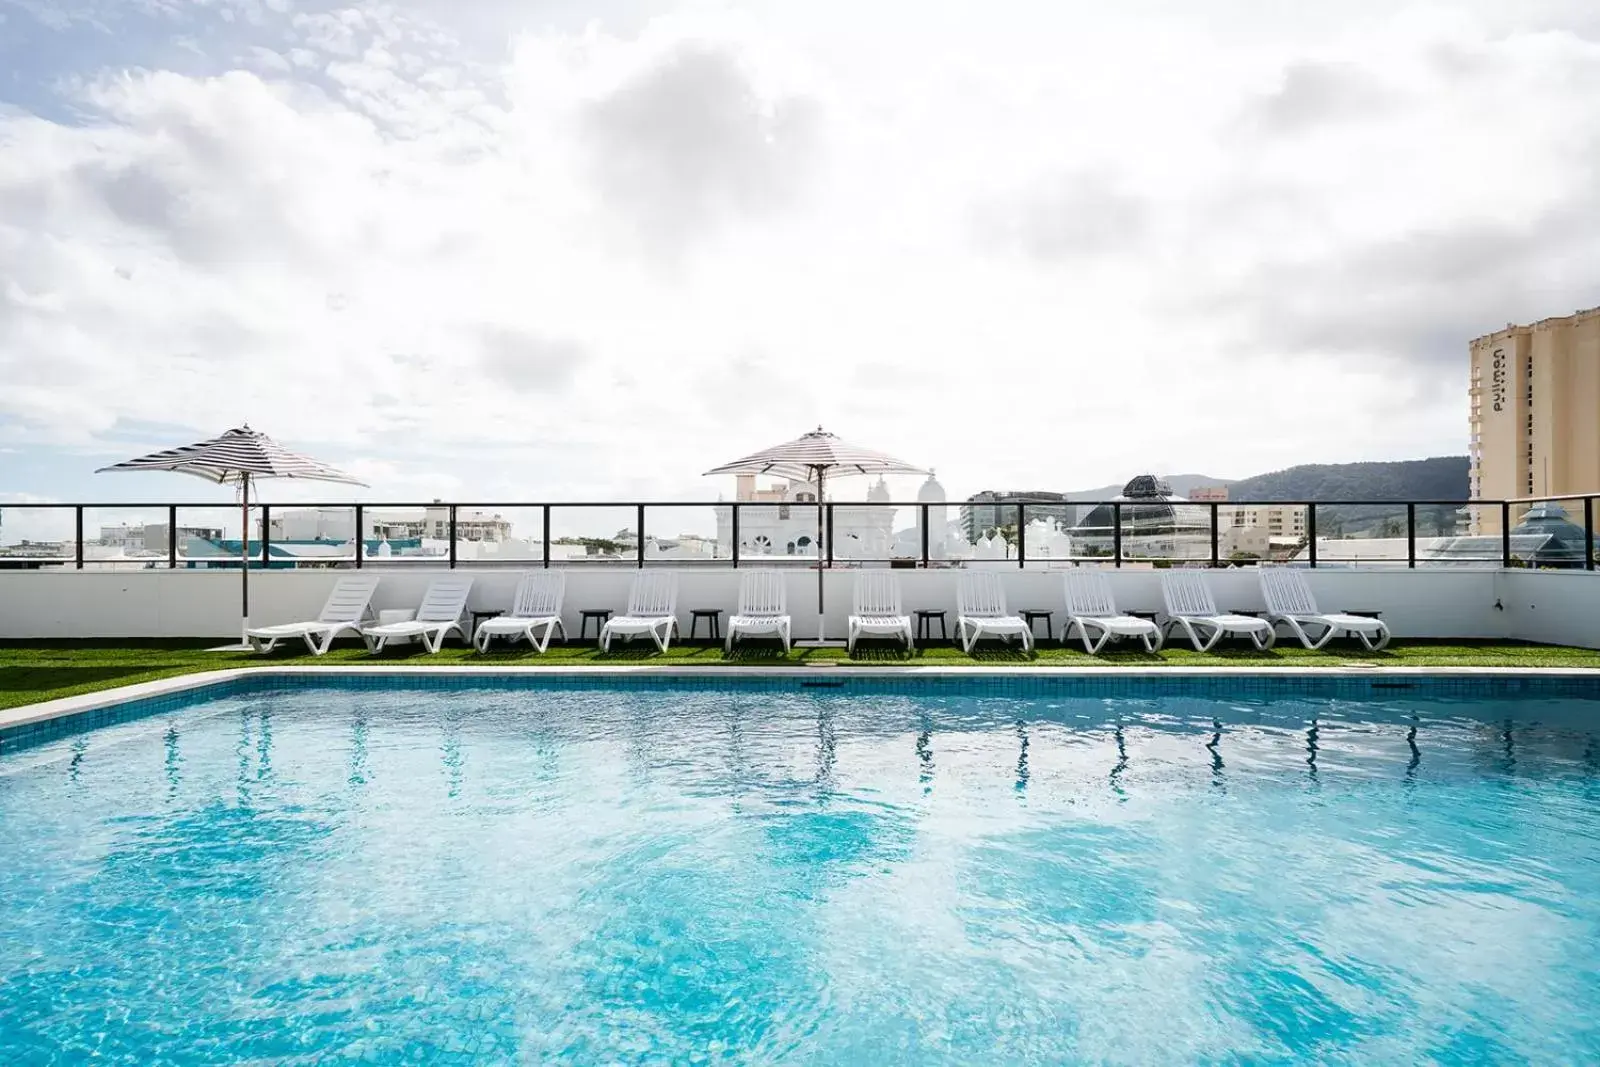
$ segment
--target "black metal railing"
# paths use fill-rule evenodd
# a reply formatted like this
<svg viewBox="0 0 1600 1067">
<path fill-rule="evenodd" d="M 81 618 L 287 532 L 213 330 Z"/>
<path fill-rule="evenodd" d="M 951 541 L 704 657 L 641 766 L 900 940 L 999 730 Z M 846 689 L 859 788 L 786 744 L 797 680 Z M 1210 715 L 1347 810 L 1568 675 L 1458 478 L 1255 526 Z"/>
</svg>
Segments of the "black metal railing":
<svg viewBox="0 0 1600 1067">
<path fill-rule="evenodd" d="M 154 503 L 11 504 L 0 507 L 0 569 L 41 566 L 198 568 L 237 567 L 244 550 L 253 567 L 483 566 L 814 565 L 819 554 L 827 566 L 879 563 L 935 568 L 977 559 L 1025 566 L 1050 562 L 1222 566 L 1288 559 L 1310 566 L 1379 565 L 1418 567 L 1468 563 L 1595 570 L 1595 494 L 1508 500 L 1146 502 L 1129 500 L 1034 503 L 826 502 L 812 502 L 388 503 L 255 505 L 247 544 L 223 533 L 239 514 L 229 505 Z M 1560 503 L 1566 519 L 1548 515 L 1514 538 L 1513 528 L 1534 503 Z M 699 533 L 669 532 L 674 522 L 700 525 Z M 1461 534 L 1454 528 L 1464 519 L 1476 532 Z"/>
</svg>

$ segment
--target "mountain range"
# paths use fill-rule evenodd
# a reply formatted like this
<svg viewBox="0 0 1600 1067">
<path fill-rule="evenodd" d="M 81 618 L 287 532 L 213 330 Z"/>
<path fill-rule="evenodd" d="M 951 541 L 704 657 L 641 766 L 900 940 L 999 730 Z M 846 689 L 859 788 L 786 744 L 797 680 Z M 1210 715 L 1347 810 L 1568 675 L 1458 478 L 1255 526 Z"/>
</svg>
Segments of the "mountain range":
<svg viewBox="0 0 1600 1067">
<path fill-rule="evenodd" d="M 1358 536 L 1394 532 L 1394 520 L 1404 520 L 1406 509 L 1373 502 L 1464 501 L 1469 497 L 1469 457 L 1449 456 L 1417 460 L 1336 464 L 1305 464 L 1241 479 L 1227 479 L 1195 474 L 1163 475 L 1175 495 L 1186 496 L 1200 487 L 1227 486 L 1232 502 L 1313 502 L 1330 507 L 1318 506 L 1318 533 L 1323 536 Z M 1455 505 L 1417 508 L 1419 534 L 1443 534 L 1453 528 Z M 1067 494 L 1073 500 L 1108 500 L 1122 492 L 1122 484 Z"/>
</svg>

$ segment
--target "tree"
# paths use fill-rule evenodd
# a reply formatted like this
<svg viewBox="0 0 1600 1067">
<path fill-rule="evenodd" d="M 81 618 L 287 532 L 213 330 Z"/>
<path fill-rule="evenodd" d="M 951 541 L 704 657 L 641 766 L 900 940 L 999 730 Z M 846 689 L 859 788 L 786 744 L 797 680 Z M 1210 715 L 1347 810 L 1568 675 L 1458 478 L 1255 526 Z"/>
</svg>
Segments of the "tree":
<svg viewBox="0 0 1600 1067">
<path fill-rule="evenodd" d="M 1404 536 L 1405 532 L 1405 526 L 1399 518 L 1390 517 L 1383 520 L 1378 527 L 1378 536 L 1384 538 L 1394 538 Z"/>
</svg>

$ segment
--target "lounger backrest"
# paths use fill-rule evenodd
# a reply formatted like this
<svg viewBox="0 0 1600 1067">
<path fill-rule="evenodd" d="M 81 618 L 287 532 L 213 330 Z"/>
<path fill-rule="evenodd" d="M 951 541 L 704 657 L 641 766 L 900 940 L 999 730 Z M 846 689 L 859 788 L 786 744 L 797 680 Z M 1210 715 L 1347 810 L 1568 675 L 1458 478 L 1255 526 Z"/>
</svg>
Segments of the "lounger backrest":
<svg viewBox="0 0 1600 1067">
<path fill-rule="evenodd" d="M 778 616 L 787 614 L 786 597 L 786 577 L 781 571 L 770 569 L 746 571 L 741 578 L 737 614 L 745 616 Z"/>
<path fill-rule="evenodd" d="M 352 575 L 339 577 L 325 604 L 317 621 L 325 623 L 356 623 L 361 621 L 366 614 L 371 600 L 379 581 L 379 575 Z"/>
<path fill-rule="evenodd" d="M 560 615 L 564 597 L 566 577 L 565 571 L 560 569 L 550 569 L 528 572 L 523 575 L 516 592 L 510 614 L 517 618 L 542 618 Z"/>
<path fill-rule="evenodd" d="M 1319 614 L 1314 598 L 1304 577 L 1298 570 L 1280 567 L 1264 567 L 1259 570 L 1260 585 L 1268 613 L 1276 615 L 1314 615 Z"/>
<path fill-rule="evenodd" d="M 452 577 L 431 581 L 416 615 L 416 621 L 435 623 L 451 622 L 457 620 L 464 614 L 473 579 L 469 577 Z"/>
<path fill-rule="evenodd" d="M 1100 617 L 1110 617 L 1118 614 L 1110 584 L 1105 574 L 1096 569 L 1077 568 L 1064 574 L 1064 584 L 1067 614 L 1071 616 Z"/>
<path fill-rule="evenodd" d="M 999 617 L 1007 614 L 1003 585 L 998 575 L 989 571 L 963 571 L 960 576 L 958 586 L 958 615 L 970 617 Z"/>
<path fill-rule="evenodd" d="M 1164 602 L 1168 616 L 1214 616 L 1218 614 L 1212 593 L 1203 573 L 1197 570 L 1168 570 L 1162 572 L 1161 579 Z"/>
<path fill-rule="evenodd" d="M 853 614 L 860 616 L 900 616 L 904 614 L 898 577 L 891 572 L 886 570 L 865 569 L 858 572 L 855 578 L 853 593 Z"/>
<path fill-rule="evenodd" d="M 645 570 L 636 576 L 631 587 L 626 615 L 634 617 L 659 617 L 676 615 L 678 572 L 667 570 Z"/>
</svg>

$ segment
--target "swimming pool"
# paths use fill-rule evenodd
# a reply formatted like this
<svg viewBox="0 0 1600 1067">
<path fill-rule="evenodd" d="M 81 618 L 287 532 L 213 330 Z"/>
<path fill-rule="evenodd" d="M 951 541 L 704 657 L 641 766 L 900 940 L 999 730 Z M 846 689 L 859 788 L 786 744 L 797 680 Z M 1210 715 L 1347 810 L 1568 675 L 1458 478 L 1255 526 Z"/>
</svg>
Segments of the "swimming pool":
<svg viewBox="0 0 1600 1067">
<path fill-rule="evenodd" d="M 0 1042 L 6 1062 L 198 1060 L 310 1063 L 333 1057 L 387 1061 L 886 1063 L 1595 1062 L 1600 1049 L 1600 703 L 1533 685 L 1518 697 L 1470 696 L 1471 687 L 1394 689 L 1282 681 L 1136 687 L 1121 681 L 996 680 L 804 686 L 793 680 L 649 683 L 331 680 L 244 684 L 0 755 Z"/>
</svg>

